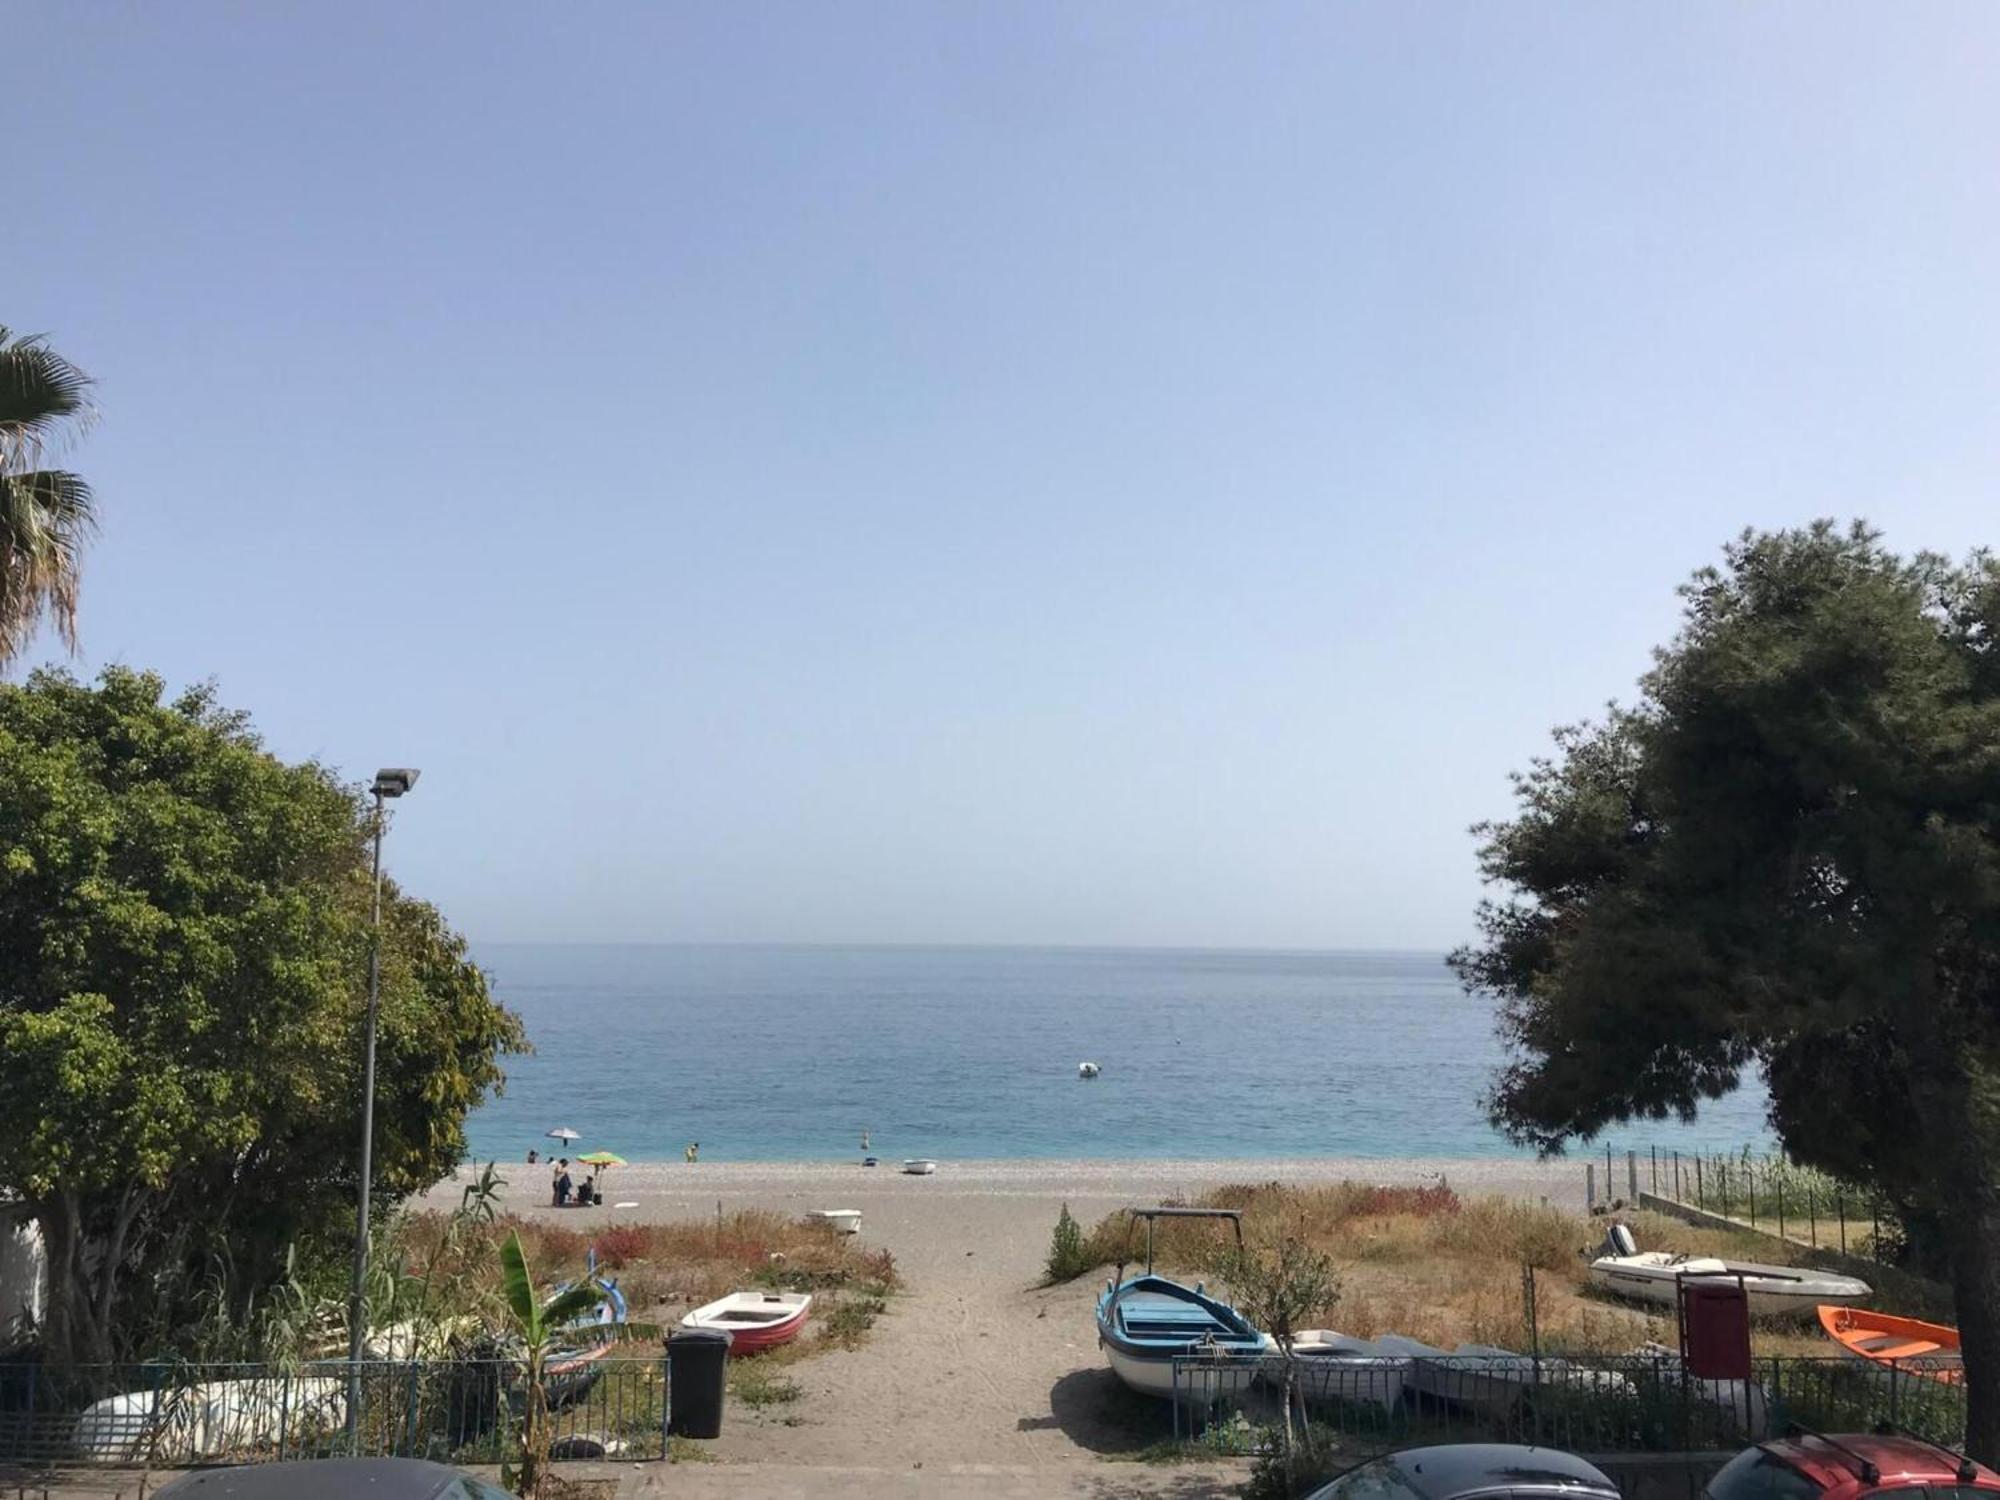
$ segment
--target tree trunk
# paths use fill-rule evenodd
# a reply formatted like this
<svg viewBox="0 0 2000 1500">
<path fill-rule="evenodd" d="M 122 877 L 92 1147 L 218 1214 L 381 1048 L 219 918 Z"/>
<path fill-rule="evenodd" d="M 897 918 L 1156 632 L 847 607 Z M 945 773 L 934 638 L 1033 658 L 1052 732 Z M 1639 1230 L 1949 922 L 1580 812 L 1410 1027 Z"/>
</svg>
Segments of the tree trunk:
<svg viewBox="0 0 2000 1500">
<path fill-rule="evenodd" d="M 1970 1455 L 1989 1466 L 2000 1462 L 2000 1194 L 1989 1180 L 1973 1190 L 1976 1196 L 1949 1216 L 1952 1281 L 1963 1356 L 1967 1410 L 1966 1446 Z"/>
<path fill-rule="evenodd" d="M 1948 1254 L 1964 1371 L 1967 1452 L 1983 1463 L 2000 1464 L 2000 1165 L 1987 1134 L 1991 1123 L 1979 1105 L 1976 1053 L 1971 1043 L 1943 1024 L 1939 1007 L 1927 1005 L 1898 1018 L 1899 1030 L 1910 1053 L 1913 1074 L 1928 1081 L 1912 1094 L 1913 1113 L 1929 1149 L 1930 1192 L 1921 1195 L 1936 1204 Z"/>
<path fill-rule="evenodd" d="M 52 1363 L 61 1370 L 112 1363 L 107 1328 L 101 1316 L 90 1267 L 90 1250 L 82 1201 L 76 1193 L 60 1192 L 31 1206 L 44 1238 L 48 1270 L 48 1300 L 45 1325 L 45 1345 Z"/>
</svg>

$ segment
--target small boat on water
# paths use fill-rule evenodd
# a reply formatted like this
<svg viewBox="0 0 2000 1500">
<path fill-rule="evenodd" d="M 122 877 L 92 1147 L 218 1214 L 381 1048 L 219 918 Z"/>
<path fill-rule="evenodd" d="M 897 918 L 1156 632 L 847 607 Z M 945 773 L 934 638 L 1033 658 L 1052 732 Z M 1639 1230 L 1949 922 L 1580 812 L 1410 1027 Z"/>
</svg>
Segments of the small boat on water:
<svg viewBox="0 0 2000 1500">
<path fill-rule="evenodd" d="M 731 1336 L 731 1355 L 755 1353 L 793 1340 L 807 1321 L 813 1298 L 805 1293 L 747 1291 L 733 1293 L 686 1314 L 681 1321 L 683 1327 L 727 1331 Z"/>
<path fill-rule="evenodd" d="M 902 1164 L 901 1170 L 906 1174 L 913 1175 L 933 1175 L 937 1170 L 938 1164 L 934 1159 L 906 1159 Z"/>
<path fill-rule="evenodd" d="M 1163 1217 L 1205 1217 L 1231 1220 L 1241 1241 L 1240 1212 L 1233 1210 L 1158 1208 L 1128 1212 L 1147 1223 L 1147 1270 L 1124 1281 L 1114 1277 L 1098 1300 L 1095 1313 L 1099 1339 L 1114 1373 L 1127 1387 L 1140 1394 L 1195 1403 L 1244 1390 L 1257 1378 L 1264 1357 L 1275 1345 L 1231 1306 L 1208 1295 L 1201 1285 L 1189 1287 L 1153 1272 L 1153 1227 Z M 1200 1361 L 1177 1369 L 1176 1361 Z"/>
<path fill-rule="evenodd" d="M 1954 1328 L 1857 1308 L 1830 1305 L 1819 1308 L 1817 1315 L 1824 1332 L 1839 1345 L 1844 1354 L 1871 1366 L 1885 1375 L 1906 1374 L 1953 1386 L 1963 1384 L 1964 1376 L 1959 1331 Z"/>
<path fill-rule="evenodd" d="M 1671 1307 L 1678 1306 L 1680 1284 L 1685 1281 L 1741 1281 L 1752 1316 L 1810 1318 L 1817 1306 L 1856 1304 L 1873 1294 L 1870 1286 L 1859 1279 L 1823 1270 L 1654 1252 L 1639 1252 L 1627 1226 L 1614 1223 L 1599 1256 L 1590 1264 L 1589 1279 L 1599 1288 L 1624 1298 Z"/>
<path fill-rule="evenodd" d="M 1303 1330 L 1293 1338 L 1293 1351 L 1299 1365 L 1295 1375 L 1298 1390 L 1308 1403 L 1334 1401 L 1375 1404 L 1387 1411 L 1398 1407 L 1413 1361 L 1407 1356 L 1387 1353 L 1373 1341 L 1352 1337 L 1330 1330 Z"/>
<path fill-rule="evenodd" d="M 1095 1079 L 1100 1075 L 1101 1071 L 1100 1065 L 1091 1061 L 1084 1061 L 1079 1064 L 1078 1071 L 1080 1079 Z"/>
</svg>

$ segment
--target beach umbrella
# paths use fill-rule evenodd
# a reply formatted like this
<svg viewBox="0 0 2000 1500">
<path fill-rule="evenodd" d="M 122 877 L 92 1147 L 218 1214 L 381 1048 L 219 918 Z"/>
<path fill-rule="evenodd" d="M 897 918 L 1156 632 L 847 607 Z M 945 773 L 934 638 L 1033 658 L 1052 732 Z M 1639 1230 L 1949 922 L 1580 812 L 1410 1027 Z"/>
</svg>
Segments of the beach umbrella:
<svg viewBox="0 0 2000 1500">
<path fill-rule="evenodd" d="M 549 1138 L 565 1143 L 571 1142 L 581 1139 L 580 1133 L 567 1127 L 558 1127 L 546 1132 Z"/>
<path fill-rule="evenodd" d="M 627 1164 L 623 1158 L 609 1151 L 599 1151 L 581 1156 L 577 1159 L 584 1164 L 602 1167 Z"/>
</svg>

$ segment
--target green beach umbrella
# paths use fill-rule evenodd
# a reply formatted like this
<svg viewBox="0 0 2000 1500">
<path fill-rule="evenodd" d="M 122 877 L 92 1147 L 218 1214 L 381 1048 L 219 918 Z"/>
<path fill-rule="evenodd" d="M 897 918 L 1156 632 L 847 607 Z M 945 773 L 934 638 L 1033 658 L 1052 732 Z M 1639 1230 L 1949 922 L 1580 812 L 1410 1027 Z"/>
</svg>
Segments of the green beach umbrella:
<svg viewBox="0 0 2000 1500">
<path fill-rule="evenodd" d="M 614 1153 L 607 1151 L 599 1151 L 576 1158 L 582 1163 L 600 1167 L 616 1165 L 626 1165 L 625 1160 Z"/>
</svg>

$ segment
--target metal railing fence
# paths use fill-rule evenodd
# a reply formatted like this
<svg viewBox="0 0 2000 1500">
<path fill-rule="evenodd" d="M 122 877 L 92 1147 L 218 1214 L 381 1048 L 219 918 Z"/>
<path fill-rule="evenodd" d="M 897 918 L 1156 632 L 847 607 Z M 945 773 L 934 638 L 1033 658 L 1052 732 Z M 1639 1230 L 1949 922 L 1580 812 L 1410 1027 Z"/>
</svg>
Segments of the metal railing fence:
<svg viewBox="0 0 2000 1500">
<path fill-rule="evenodd" d="M 1824 1431 L 1869 1431 L 1888 1424 L 1955 1447 L 1964 1438 L 1964 1391 L 1915 1369 L 1875 1370 L 1848 1358 L 1782 1356 L 1757 1359 L 1749 1382 L 1696 1379 L 1671 1355 L 1561 1357 L 1390 1357 L 1353 1361 L 1301 1355 L 1294 1362 L 1295 1389 L 1313 1435 L 1353 1447 L 1386 1449 L 1441 1442 L 1486 1441 L 1526 1443 L 1594 1453 L 1728 1450 L 1773 1434 L 1794 1423 Z M 1185 1357 L 1174 1360 L 1172 1405 L 1175 1437 L 1235 1433 L 1239 1450 L 1255 1451 L 1282 1422 L 1283 1357 L 1267 1355 L 1244 1359 Z"/>
<path fill-rule="evenodd" d="M 290 1368 L 248 1364 L 171 1364 L 77 1368 L 58 1374 L 37 1364 L 0 1364 L 0 1464 L 28 1467 L 63 1464 L 126 1467 L 256 1462 L 346 1455 L 419 1457 L 459 1463 L 501 1463 L 518 1458 L 525 1372 L 517 1360 L 467 1359 L 364 1362 L 356 1440 L 346 1435 L 347 1362 L 329 1361 Z M 666 1360 L 657 1352 L 646 1355 L 607 1355 L 569 1369 L 555 1368 L 544 1381 L 556 1457 L 658 1458 L 666 1452 Z"/>
</svg>

